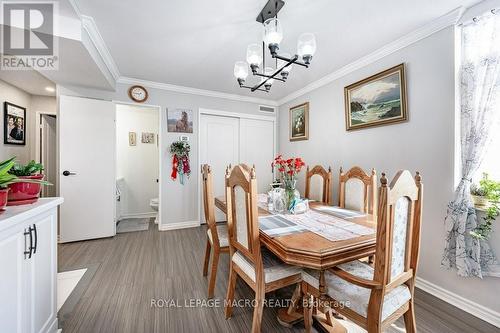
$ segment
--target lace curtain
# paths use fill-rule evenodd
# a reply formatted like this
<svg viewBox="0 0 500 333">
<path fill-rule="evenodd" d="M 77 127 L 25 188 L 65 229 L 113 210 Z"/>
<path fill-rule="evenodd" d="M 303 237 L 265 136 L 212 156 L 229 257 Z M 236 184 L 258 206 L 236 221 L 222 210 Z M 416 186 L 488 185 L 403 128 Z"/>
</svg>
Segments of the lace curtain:
<svg viewBox="0 0 500 333">
<path fill-rule="evenodd" d="M 462 26 L 461 39 L 460 94 L 461 130 L 461 166 L 462 178 L 455 192 L 454 199 L 449 205 L 445 221 L 446 235 L 446 243 L 442 263 L 444 267 L 457 269 L 458 275 L 466 277 L 481 277 L 495 274 L 498 268 L 496 258 L 489 245 L 487 240 L 480 240 L 472 237 L 469 232 L 474 230 L 478 224 L 478 218 L 470 194 L 470 188 L 473 176 L 480 166 L 488 147 L 492 131 L 500 110 L 499 98 L 500 88 L 500 15 L 488 14 Z"/>
</svg>

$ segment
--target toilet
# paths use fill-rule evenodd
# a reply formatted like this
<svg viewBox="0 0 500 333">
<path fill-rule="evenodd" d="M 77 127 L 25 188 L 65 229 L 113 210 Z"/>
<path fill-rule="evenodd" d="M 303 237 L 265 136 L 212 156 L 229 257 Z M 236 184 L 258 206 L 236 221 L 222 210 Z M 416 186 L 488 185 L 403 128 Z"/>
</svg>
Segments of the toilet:
<svg viewBox="0 0 500 333">
<path fill-rule="evenodd" d="M 158 198 L 154 198 L 150 200 L 150 206 L 154 211 L 158 212 L 159 202 Z M 155 219 L 155 224 L 158 224 L 158 214 L 157 212 Z"/>
</svg>

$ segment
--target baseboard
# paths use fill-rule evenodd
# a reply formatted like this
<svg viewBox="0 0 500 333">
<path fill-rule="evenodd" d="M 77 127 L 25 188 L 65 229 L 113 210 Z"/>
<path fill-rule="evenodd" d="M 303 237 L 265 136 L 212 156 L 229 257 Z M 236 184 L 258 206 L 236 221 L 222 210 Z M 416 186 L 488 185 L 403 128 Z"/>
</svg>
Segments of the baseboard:
<svg viewBox="0 0 500 333">
<path fill-rule="evenodd" d="M 470 314 L 476 317 L 497 327 L 500 327 L 500 313 L 474 302 L 434 284 L 417 276 L 416 281 L 416 287 Z"/>
<path fill-rule="evenodd" d="M 199 227 L 200 225 L 199 221 L 188 221 L 184 222 L 180 222 L 174 223 L 162 224 L 158 226 L 159 230 L 162 231 L 175 230 L 188 228 Z"/>
<path fill-rule="evenodd" d="M 122 214 L 119 219 L 120 220 L 126 219 L 129 218 L 151 218 L 156 217 L 157 213 L 158 212 L 147 212 L 145 213 L 126 214 Z"/>
</svg>

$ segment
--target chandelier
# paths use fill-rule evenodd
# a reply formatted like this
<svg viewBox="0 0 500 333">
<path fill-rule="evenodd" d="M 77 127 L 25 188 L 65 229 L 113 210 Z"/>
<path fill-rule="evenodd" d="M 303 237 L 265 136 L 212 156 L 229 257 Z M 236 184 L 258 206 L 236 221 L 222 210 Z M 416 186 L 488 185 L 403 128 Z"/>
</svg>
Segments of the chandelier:
<svg viewBox="0 0 500 333">
<path fill-rule="evenodd" d="M 262 46 L 258 43 L 248 45 L 246 55 L 246 61 L 237 61 L 234 66 L 234 74 L 240 87 L 250 89 L 252 92 L 257 91 L 269 92 L 275 80 L 285 82 L 288 77 L 293 65 L 299 65 L 308 68 L 316 49 L 316 42 L 315 35 L 311 33 L 304 33 L 299 36 L 297 43 L 297 53 L 293 57 L 288 53 L 278 53 L 279 49 L 279 45 L 283 39 L 283 32 L 281 24 L 277 16 L 278 12 L 284 5 L 284 0 L 269 0 L 262 10 L 257 18 L 258 22 L 263 24 L 263 35 Z M 253 75 L 261 78 L 260 82 L 251 87 L 244 84 L 249 74 L 249 66 Z M 275 68 L 270 67 L 266 67 L 266 61 L 265 52 L 266 44 L 270 52 L 271 56 L 275 61 Z M 264 85 L 264 89 L 260 88 Z"/>
</svg>

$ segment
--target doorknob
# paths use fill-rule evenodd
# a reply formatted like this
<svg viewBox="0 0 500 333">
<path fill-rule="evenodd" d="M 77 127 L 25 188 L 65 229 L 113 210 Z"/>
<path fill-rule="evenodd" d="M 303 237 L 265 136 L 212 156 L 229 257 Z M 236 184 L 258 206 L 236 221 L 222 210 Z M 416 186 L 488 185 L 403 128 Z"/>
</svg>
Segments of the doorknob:
<svg viewBox="0 0 500 333">
<path fill-rule="evenodd" d="M 76 175 L 76 173 L 68 171 L 69 170 L 64 170 L 62 174 L 65 176 L 74 175 Z"/>
</svg>

